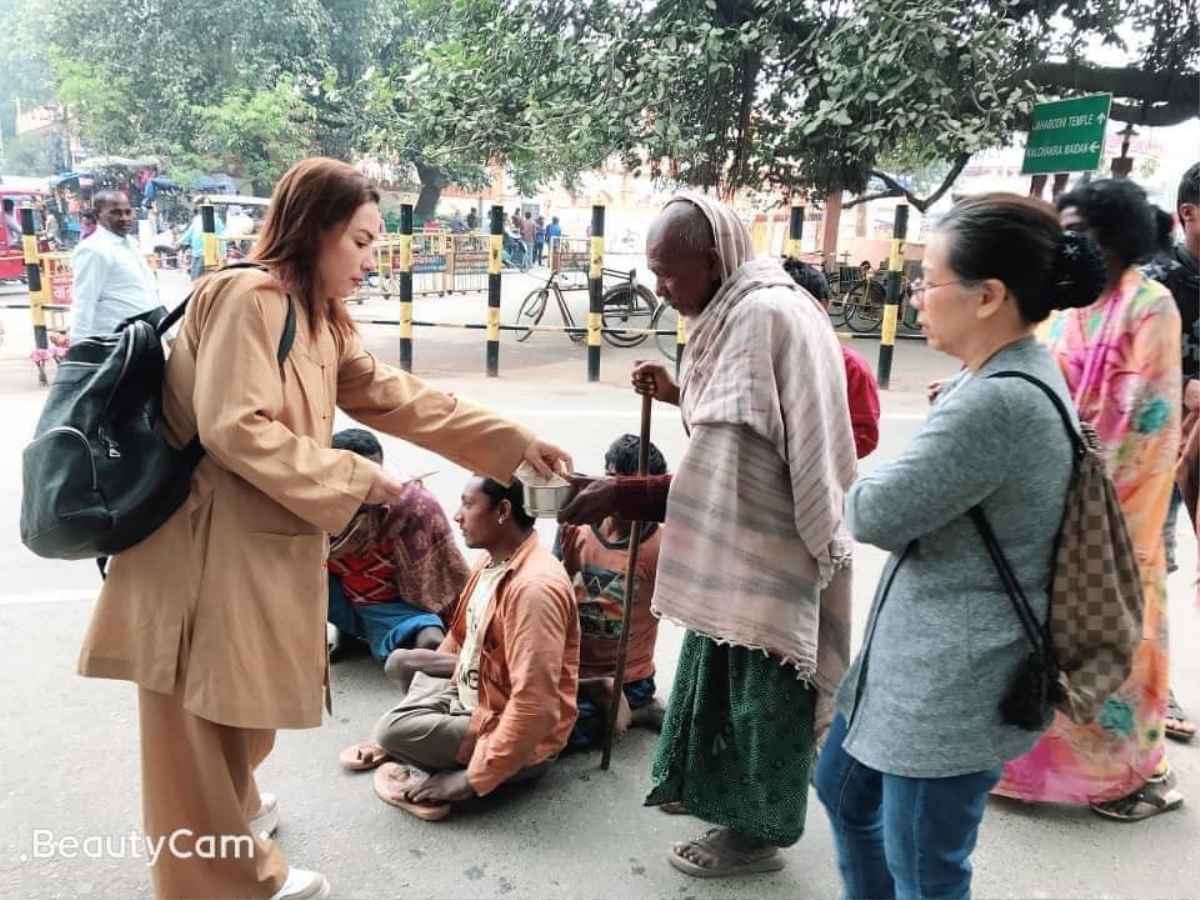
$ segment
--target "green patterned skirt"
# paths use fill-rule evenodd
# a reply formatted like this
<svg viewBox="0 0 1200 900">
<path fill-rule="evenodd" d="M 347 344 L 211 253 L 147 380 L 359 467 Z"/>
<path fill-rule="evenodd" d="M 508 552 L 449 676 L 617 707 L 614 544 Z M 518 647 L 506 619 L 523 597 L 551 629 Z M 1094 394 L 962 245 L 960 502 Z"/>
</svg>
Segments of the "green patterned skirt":
<svg viewBox="0 0 1200 900">
<path fill-rule="evenodd" d="M 648 807 L 680 800 L 694 817 L 782 847 L 793 845 L 803 835 L 813 755 L 815 691 L 777 657 L 741 647 L 720 645 L 689 630 L 686 634 L 652 770 L 653 787 L 645 802 Z"/>
</svg>

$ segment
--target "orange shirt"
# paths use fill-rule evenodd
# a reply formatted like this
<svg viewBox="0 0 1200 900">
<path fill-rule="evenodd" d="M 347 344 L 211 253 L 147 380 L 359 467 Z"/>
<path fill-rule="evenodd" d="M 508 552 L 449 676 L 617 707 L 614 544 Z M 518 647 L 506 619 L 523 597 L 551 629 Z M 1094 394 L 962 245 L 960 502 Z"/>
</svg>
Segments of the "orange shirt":
<svg viewBox="0 0 1200 900">
<path fill-rule="evenodd" d="M 581 628 L 580 677 L 609 677 L 614 674 L 623 615 L 628 539 L 615 542 L 607 540 L 596 527 L 563 525 L 559 530 L 556 552 L 572 580 Z M 655 673 L 654 653 L 657 635 L 658 621 L 651 611 L 662 530 L 662 525 L 649 521 L 644 525 L 635 578 L 637 589 L 625 673 L 626 683 L 650 677 Z"/>
<path fill-rule="evenodd" d="M 459 751 L 459 761 L 467 767 L 467 778 L 478 795 L 484 796 L 525 768 L 555 756 L 565 745 L 578 713 L 576 699 L 579 669 L 579 622 L 568 578 L 561 564 L 539 543 L 534 532 L 509 559 L 506 570 L 497 583 L 494 598 L 480 624 L 479 704 L 472 714 L 468 732 Z M 464 643 L 468 602 L 488 556 L 481 555 L 464 590 L 457 615 L 439 651 L 458 655 Z"/>
</svg>

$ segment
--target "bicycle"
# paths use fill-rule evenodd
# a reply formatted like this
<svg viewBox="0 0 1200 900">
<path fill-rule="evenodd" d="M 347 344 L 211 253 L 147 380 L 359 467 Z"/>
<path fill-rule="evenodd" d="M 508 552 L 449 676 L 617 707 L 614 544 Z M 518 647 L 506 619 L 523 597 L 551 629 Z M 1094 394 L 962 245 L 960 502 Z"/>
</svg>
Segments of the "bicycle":
<svg viewBox="0 0 1200 900">
<path fill-rule="evenodd" d="M 679 347 L 677 333 L 679 321 L 678 313 L 671 305 L 660 301 L 657 309 L 651 321 L 650 328 L 658 332 L 666 332 L 655 334 L 656 345 L 661 353 L 671 362 L 678 363 Z"/>
<path fill-rule="evenodd" d="M 886 271 L 878 270 L 871 273 L 847 295 L 845 303 L 846 322 L 852 331 L 865 334 L 878 331 L 881 325 L 886 299 Z M 918 330 L 917 311 L 910 303 L 910 281 L 906 275 L 902 275 L 900 289 L 899 324 L 911 330 Z"/>
<path fill-rule="evenodd" d="M 613 347 L 634 347 L 645 341 L 649 334 L 635 332 L 650 327 L 659 306 L 657 299 L 651 291 L 637 282 L 636 271 L 624 272 L 605 269 L 602 274 L 626 278 L 623 283 L 610 287 L 604 292 L 602 309 L 603 339 Z M 563 291 L 584 290 L 587 286 L 570 284 L 564 288 L 562 273 L 552 272 L 546 284 L 533 290 L 524 298 L 516 317 L 514 334 L 517 341 L 525 342 L 542 320 L 553 294 L 563 324 L 568 328 L 578 328 Z M 572 342 L 581 343 L 586 339 L 586 331 L 567 331 Z"/>
</svg>

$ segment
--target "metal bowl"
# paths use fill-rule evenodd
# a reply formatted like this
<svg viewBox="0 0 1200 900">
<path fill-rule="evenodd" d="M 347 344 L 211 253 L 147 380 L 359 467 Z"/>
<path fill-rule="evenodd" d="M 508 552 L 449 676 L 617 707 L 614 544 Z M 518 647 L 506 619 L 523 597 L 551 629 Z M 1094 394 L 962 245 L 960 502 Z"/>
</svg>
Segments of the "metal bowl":
<svg viewBox="0 0 1200 900">
<path fill-rule="evenodd" d="M 569 499 L 573 492 L 573 487 L 569 482 L 561 485 L 545 486 L 531 485 L 526 482 L 523 486 L 524 507 L 531 516 L 542 518 L 554 518 Z"/>
</svg>

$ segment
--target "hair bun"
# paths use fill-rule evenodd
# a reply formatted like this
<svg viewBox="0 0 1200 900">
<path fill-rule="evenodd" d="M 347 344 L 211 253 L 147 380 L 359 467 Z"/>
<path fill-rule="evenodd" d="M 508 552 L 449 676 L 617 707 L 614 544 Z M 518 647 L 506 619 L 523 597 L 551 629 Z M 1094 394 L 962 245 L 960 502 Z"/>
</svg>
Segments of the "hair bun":
<svg viewBox="0 0 1200 900">
<path fill-rule="evenodd" d="M 1106 261 L 1103 252 L 1097 243 L 1086 235 L 1072 231 L 1064 231 L 1050 275 L 1049 297 L 1051 309 L 1065 309 L 1085 307 L 1095 302 L 1103 290 L 1107 275 Z"/>
</svg>

